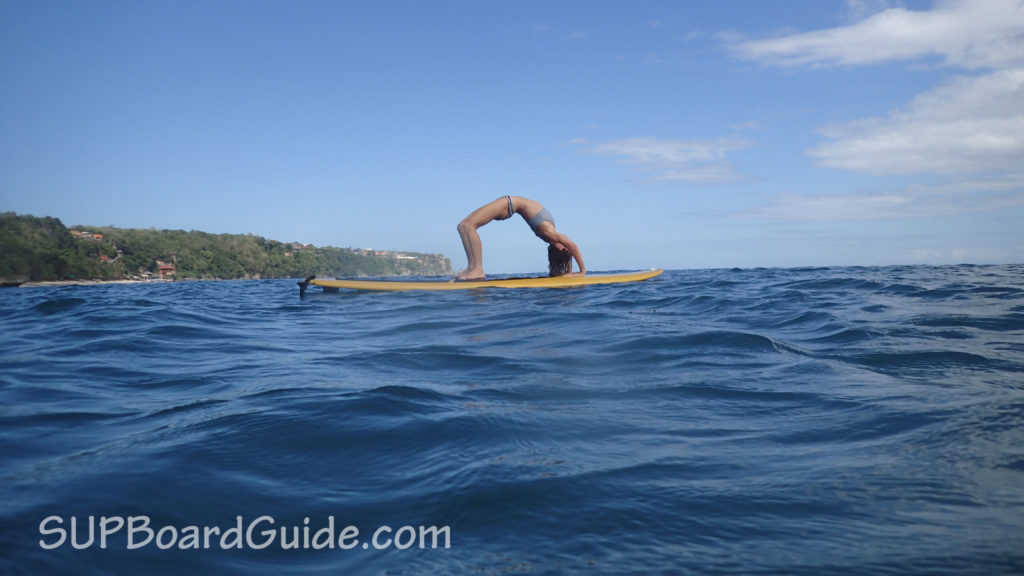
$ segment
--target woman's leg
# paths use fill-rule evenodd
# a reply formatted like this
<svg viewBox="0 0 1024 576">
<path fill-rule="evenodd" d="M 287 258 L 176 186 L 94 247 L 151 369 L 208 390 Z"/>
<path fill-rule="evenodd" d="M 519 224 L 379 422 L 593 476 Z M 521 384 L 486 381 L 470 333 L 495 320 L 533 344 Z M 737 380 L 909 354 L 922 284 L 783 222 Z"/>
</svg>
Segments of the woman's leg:
<svg viewBox="0 0 1024 576">
<path fill-rule="evenodd" d="M 477 229 L 496 219 L 504 219 L 508 217 L 508 199 L 503 196 L 477 209 L 460 222 L 457 228 L 463 243 L 467 259 L 467 268 L 463 271 L 456 275 L 456 279 L 462 280 L 483 279 L 484 275 L 482 263 L 482 244 Z"/>
<path fill-rule="evenodd" d="M 463 271 L 456 275 L 456 279 L 463 280 L 482 279 L 484 275 L 482 264 L 482 245 L 476 226 L 467 218 L 458 224 L 458 230 L 466 253 L 467 263 L 467 268 Z"/>
</svg>

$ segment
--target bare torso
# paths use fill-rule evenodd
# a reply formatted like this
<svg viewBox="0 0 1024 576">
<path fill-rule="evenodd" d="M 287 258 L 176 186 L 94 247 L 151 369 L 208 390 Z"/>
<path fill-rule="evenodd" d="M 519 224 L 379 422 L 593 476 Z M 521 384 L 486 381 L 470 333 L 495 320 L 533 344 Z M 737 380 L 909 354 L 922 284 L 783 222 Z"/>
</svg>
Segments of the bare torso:
<svg viewBox="0 0 1024 576">
<path fill-rule="evenodd" d="M 543 206 L 537 201 L 527 198 L 519 196 L 511 196 L 514 212 L 520 215 L 525 219 L 528 220 L 543 210 Z"/>
</svg>

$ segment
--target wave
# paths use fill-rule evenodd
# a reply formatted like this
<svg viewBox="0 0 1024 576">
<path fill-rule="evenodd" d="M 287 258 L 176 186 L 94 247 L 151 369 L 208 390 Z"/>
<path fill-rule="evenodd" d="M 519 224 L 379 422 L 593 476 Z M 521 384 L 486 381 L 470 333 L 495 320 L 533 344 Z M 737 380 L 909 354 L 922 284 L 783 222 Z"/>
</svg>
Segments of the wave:
<svg viewBox="0 0 1024 576">
<path fill-rule="evenodd" d="M 356 572 L 537 573 L 1015 573 L 1024 570 L 1021 514 L 1024 435 L 1024 266 L 674 270 L 641 284 L 565 290 L 493 290 L 470 293 L 317 294 L 298 299 L 293 281 L 170 283 L 0 290 L 0 440 L 4 447 L 0 514 L 0 570 L 81 573 L 214 571 L 228 573 Z M 237 516 L 273 515 L 282 525 L 317 526 L 329 515 L 367 531 L 381 525 L 450 525 L 454 546 L 448 550 L 332 551 L 178 551 L 107 549 L 42 551 L 38 523 L 50 515 L 146 514 L 159 524 L 230 525 Z"/>
</svg>

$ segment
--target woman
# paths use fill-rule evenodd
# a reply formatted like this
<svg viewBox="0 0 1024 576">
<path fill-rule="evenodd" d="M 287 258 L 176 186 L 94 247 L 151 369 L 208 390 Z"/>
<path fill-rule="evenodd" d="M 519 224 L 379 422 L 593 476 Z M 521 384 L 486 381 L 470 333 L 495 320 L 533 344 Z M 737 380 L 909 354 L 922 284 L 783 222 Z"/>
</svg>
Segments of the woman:
<svg viewBox="0 0 1024 576">
<path fill-rule="evenodd" d="M 552 216 L 539 202 L 519 196 L 504 196 L 475 210 L 458 224 L 458 230 L 466 252 L 468 268 L 456 275 L 456 280 L 476 280 L 484 278 L 481 241 L 477 229 L 494 220 L 505 220 L 518 213 L 524 219 L 536 235 L 549 244 L 549 271 L 552 276 L 572 274 L 572 260 L 576 260 L 580 275 L 585 274 L 585 268 L 579 248 L 574 242 L 565 235 L 556 231 Z"/>
</svg>

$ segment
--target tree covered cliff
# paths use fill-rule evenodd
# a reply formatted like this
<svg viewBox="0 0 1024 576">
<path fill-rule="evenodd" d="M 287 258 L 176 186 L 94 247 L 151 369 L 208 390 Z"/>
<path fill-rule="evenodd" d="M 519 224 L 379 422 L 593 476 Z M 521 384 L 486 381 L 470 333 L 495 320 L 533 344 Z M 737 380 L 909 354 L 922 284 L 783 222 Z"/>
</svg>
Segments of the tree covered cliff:
<svg viewBox="0 0 1024 576">
<path fill-rule="evenodd" d="M 252 235 L 216 234 L 194 231 L 76 226 L 69 230 L 59 219 L 8 213 L 0 214 L 0 282 L 77 279 L 115 279 L 156 276 L 161 274 L 178 279 L 217 279 L 302 277 L 310 275 L 339 276 L 443 275 L 451 273 L 450 261 L 442 255 L 407 252 L 386 252 L 286 243 Z"/>
</svg>

